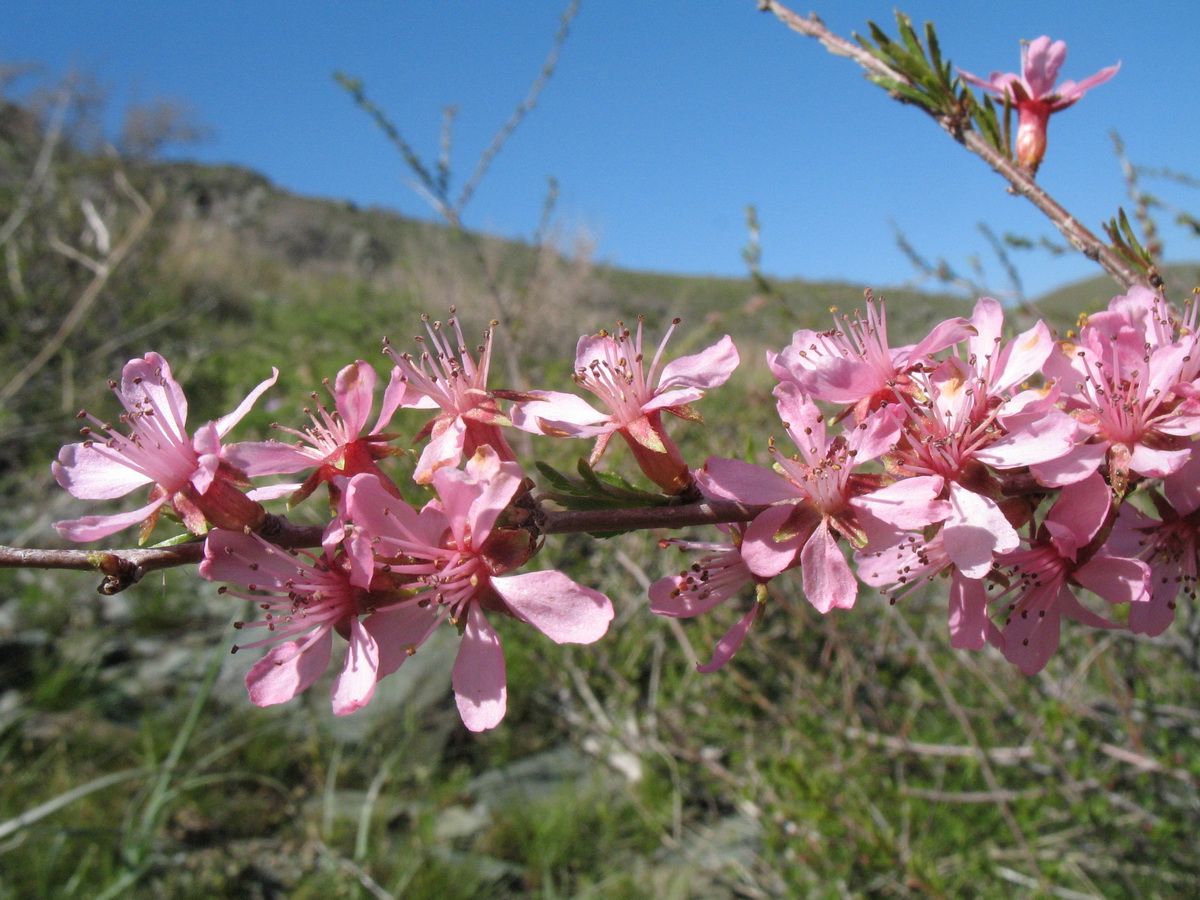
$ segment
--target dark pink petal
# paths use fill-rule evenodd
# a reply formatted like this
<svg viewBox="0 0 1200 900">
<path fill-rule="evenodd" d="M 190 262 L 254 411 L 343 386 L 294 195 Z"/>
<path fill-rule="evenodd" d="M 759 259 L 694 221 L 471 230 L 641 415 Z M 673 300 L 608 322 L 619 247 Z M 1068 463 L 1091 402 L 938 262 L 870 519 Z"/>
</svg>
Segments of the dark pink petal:
<svg viewBox="0 0 1200 900">
<path fill-rule="evenodd" d="M 346 655 L 345 666 L 334 682 L 331 690 L 332 710 L 335 715 L 347 715 L 366 705 L 372 697 L 376 685 L 380 656 L 380 650 L 372 634 L 364 628 L 357 616 L 350 616 L 350 635 Z"/>
<path fill-rule="evenodd" d="M 907 367 L 952 345 L 969 339 L 976 332 L 968 320 L 961 317 L 956 317 L 939 322 L 927 336 L 907 350 L 901 360 Z"/>
<path fill-rule="evenodd" d="M 407 385 L 402 372 L 398 366 L 393 366 L 388 384 L 384 390 L 380 413 L 371 433 L 376 434 L 382 433 L 397 410 L 403 405 L 407 391 Z"/>
<path fill-rule="evenodd" d="M 306 637 L 300 641 L 289 641 L 273 648 L 250 669 L 245 680 L 251 702 L 259 706 L 270 706 L 288 701 L 311 686 L 327 667 L 330 659 L 332 644 L 332 629 L 325 628 L 313 638 Z"/>
<path fill-rule="evenodd" d="M 989 619 L 985 586 L 982 581 L 964 577 L 956 572 L 951 581 L 949 595 L 949 627 L 951 634 L 951 644 L 954 648 L 979 650 L 984 646 L 990 633 L 994 627 Z"/>
<path fill-rule="evenodd" d="M 153 480 L 113 457 L 114 451 L 107 451 L 102 444 L 75 443 L 66 445 L 60 449 L 57 462 L 51 464 L 52 471 L 59 484 L 74 496 L 81 499 L 111 499 L 123 496 L 138 487 L 149 483 Z"/>
<path fill-rule="evenodd" d="M 1164 494 L 1174 509 L 1182 515 L 1189 515 L 1200 508 L 1200 453 L 1196 453 L 1196 444 L 1189 446 L 1192 453 L 1188 460 L 1178 469 L 1164 479 L 1163 486 Z"/>
<path fill-rule="evenodd" d="M 557 569 L 492 578 L 492 586 L 517 618 L 533 626 L 557 643 L 591 644 L 605 634 L 614 615 L 612 604 L 604 594 L 576 583 Z"/>
<path fill-rule="evenodd" d="M 725 665 L 736 653 L 740 648 L 761 609 L 763 604 L 755 602 L 749 612 L 725 633 L 718 642 L 709 663 L 703 665 L 697 664 L 697 671 L 707 674 L 716 671 Z"/>
<path fill-rule="evenodd" d="M 476 604 L 472 603 L 468 607 L 467 618 L 461 644 L 452 673 L 452 685 L 460 715 L 465 726 L 475 732 L 491 729 L 500 723 L 506 713 L 506 685 L 505 662 L 499 637 Z"/>
<path fill-rule="evenodd" d="M 658 385 L 658 391 L 664 391 L 677 385 L 708 390 L 724 384 L 737 366 L 740 360 L 738 352 L 730 336 L 726 334 L 720 341 L 700 353 L 675 359 L 664 367 Z"/>
<path fill-rule="evenodd" d="M 1097 555 L 1076 571 L 1075 578 L 1079 584 L 1111 603 L 1122 603 L 1141 604 L 1150 601 L 1150 569 L 1143 561 L 1135 559 Z"/>
<path fill-rule="evenodd" d="M 765 578 L 774 577 L 792 565 L 800 548 L 810 535 L 820 519 L 819 514 L 812 510 L 809 527 L 787 540 L 777 542 L 774 536 L 796 512 L 795 505 L 784 505 L 771 508 L 759 514 L 747 528 L 741 550 L 743 559 L 752 573 Z"/>
<path fill-rule="evenodd" d="M 800 559 L 803 586 L 806 597 L 820 613 L 827 613 L 833 608 L 853 608 L 857 594 L 857 583 L 840 547 L 830 530 L 827 520 L 823 519 L 801 550 Z"/>
<path fill-rule="evenodd" d="M 426 641 L 443 618 L 445 608 L 434 604 L 423 606 L 414 601 L 397 607 L 374 613 L 364 622 L 364 628 L 369 631 L 379 647 L 379 661 L 376 675 L 378 680 L 395 672 Z"/>
<path fill-rule="evenodd" d="M 374 392 L 378 377 L 376 371 L 365 361 L 359 360 L 341 369 L 335 379 L 333 392 L 336 408 L 342 419 L 347 435 L 356 436 L 361 434 L 374 403 Z"/>
<path fill-rule="evenodd" d="M 1107 518 L 1111 505 L 1111 492 L 1104 480 L 1097 472 L 1084 480 L 1065 486 L 1045 519 L 1045 524 L 1052 533 L 1056 533 L 1053 541 L 1064 557 L 1073 558 L 1076 549 L 1085 545 L 1094 537 Z"/>
</svg>

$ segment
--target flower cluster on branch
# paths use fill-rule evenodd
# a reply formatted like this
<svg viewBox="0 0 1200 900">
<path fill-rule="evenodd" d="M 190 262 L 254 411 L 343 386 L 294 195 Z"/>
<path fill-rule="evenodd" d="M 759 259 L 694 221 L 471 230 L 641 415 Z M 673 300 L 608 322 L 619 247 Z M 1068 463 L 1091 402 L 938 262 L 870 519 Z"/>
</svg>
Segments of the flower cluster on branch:
<svg viewBox="0 0 1200 900">
<path fill-rule="evenodd" d="M 835 317 L 831 330 L 800 330 L 765 360 L 774 377 L 778 430 L 763 446 L 769 465 L 718 456 L 688 463 L 665 427 L 661 412 L 699 423 L 694 403 L 729 379 L 740 358 L 728 335 L 700 353 L 668 361 L 665 337 L 648 360 L 643 350 L 643 322 L 579 339 L 574 382 L 601 400 L 601 410 L 574 393 L 489 389 L 490 328 L 475 352 L 466 346 L 458 321 L 430 322 L 421 355 L 397 354 L 370 430 L 380 376 L 361 359 L 345 367 L 332 383 L 333 409 L 314 400 L 307 429 L 277 426 L 295 442 L 220 443 L 274 378 L 262 383 L 233 413 L 188 435 L 184 393 L 158 354 L 129 361 L 116 391 L 126 410 L 118 426 L 90 417 L 83 443 L 65 446 L 53 468 L 59 483 L 81 499 L 111 499 L 152 482 L 150 503 L 129 512 L 57 523 L 66 538 L 91 541 L 141 522 L 143 543 L 162 509 L 205 540 L 199 574 L 258 604 L 261 618 L 238 625 L 258 637 L 240 647 L 269 649 L 246 677 L 251 700 L 259 706 L 285 702 L 311 686 L 330 663 L 335 633 L 346 642 L 344 665 L 331 690 L 334 712 L 352 713 L 445 622 L 461 637 L 452 683 L 462 720 L 473 731 L 497 726 L 507 706 L 503 654 L 491 617 L 503 616 L 531 625 L 556 642 L 591 643 L 603 637 L 614 614 L 609 598 L 555 570 L 518 572 L 542 549 L 553 507 L 592 509 L 589 530 L 629 530 L 613 498 L 661 513 L 652 525 L 690 524 L 698 501 L 729 511 L 721 540 L 661 539 L 660 546 L 696 555 L 691 566 L 650 586 L 650 610 L 661 615 L 690 618 L 752 592 L 751 603 L 700 670 L 711 673 L 732 659 L 769 601 L 771 582 L 796 570 L 804 596 L 821 613 L 855 607 L 861 582 L 899 599 L 934 579 L 948 583 L 947 617 L 953 646 L 975 650 L 991 644 L 1028 675 L 1040 671 L 1059 644 L 1063 616 L 1092 627 L 1158 634 L 1170 624 L 1179 594 L 1195 590 L 1200 502 L 1195 438 L 1200 429 L 1200 363 L 1194 303 L 1175 311 L 1159 293 L 1135 287 L 1060 341 L 1043 322 L 1006 338 L 1003 308 L 991 298 L 979 299 L 971 316 L 943 321 L 916 345 L 890 346 L 885 303 L 867 294 L 863 310 Z M 569 492 L 538 492 L 503 435 L 506 426 L 553 438 L 596 439 L 589 458 Z M 264 501 L 302 502 L 326 484 L 331 515 L 318 552 L 288 550 L 272 542 Z M 653 490 L 648 492 L 594 470 L 612 434 L 621 434 Z M 407 409 L 437 411 L 414 436 L 427 444 L 418 456 L 399 449 L 392 422 Z M 256 478 L 296 473 L 304 481 L 253 487 Z M 416 506 L 404 498 L 423 490 L 429 499 Z"/>
</svg>

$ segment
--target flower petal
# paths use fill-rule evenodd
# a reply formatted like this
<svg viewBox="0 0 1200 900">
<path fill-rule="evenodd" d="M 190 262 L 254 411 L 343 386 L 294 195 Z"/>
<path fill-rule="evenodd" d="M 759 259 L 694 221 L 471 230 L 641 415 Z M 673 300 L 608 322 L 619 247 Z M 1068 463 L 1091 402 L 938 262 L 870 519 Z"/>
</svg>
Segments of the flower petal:
<svg viewBox="0 0 1200 900">
<path fill-rule="evenodd" d="M 251 702 L 259 706 L 267 706 L 286 702 L 310 687 L 328 666 L 332 645 L 332 629 L 325 628 L 315 639 L 286 642 L 273 648 L 250 669 L 245 680 Z"/>
<path fill-rule="evenodd" d="M 606 633 L 614 614 L 610 600 L 601 592 L 580 585 L 558 570 L 549 570 L 492 578 L 492 586 L 519 620 L 532 625 L 557 643 L 590 644 Z"/>
<path fill-rule="evenodd" d="M 505 662 L 499 638 L 476 603 L 470 603 L 461 644 L 452 673 L 452 685 L 460 715 L 464 724 L 469 730 L 477 732 L 491 729 L 501 722 L 506 712 L 506 685 Z"/>
</svg>

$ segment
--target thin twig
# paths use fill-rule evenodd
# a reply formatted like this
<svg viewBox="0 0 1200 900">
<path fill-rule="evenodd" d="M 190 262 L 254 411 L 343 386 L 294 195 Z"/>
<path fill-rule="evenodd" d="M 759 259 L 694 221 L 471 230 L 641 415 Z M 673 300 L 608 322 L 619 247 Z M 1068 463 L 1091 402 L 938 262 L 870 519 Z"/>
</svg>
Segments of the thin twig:
<svg viewBox="0 0 1200 900">
<path fill-rule="evenodd" d="M 1044 214 L 1076 249 L 1097 263 L 1126 289 L 1139 284 L 1149 286 L 1146 279 L 1083 225 L 1036 183 L 1033 175 L 994 147 L 978 132 L 962 127 L 961 119 L 945 114 L 931 114 L 948 134 L 982 159 L 995 171 L 1009 182 L 1012 192 L 1026 198 Z M 758 0 L 760 7 L 771 12 L 790 28 L 806 36 L 815 38 L 833 54 L 850 58 L 872 75 L 889 79 L 912 86 L 911 80 L 874 56 L 865 49 L 830 32 L 815 14 L 805 17 L 794 12 L 776 0 Z"/>
</svg>

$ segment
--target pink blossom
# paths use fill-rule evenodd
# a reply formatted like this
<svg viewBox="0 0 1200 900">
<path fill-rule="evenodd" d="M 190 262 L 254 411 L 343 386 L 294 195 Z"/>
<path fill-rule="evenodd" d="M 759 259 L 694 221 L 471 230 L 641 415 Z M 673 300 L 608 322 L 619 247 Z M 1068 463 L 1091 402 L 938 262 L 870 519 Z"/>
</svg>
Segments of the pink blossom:
<svg viewBox="0 0 1200 900">
<path fill-rule="evenodd" d="M 121 382 L 110 384 L 126 411 L 119 419 L 129 430 L 128 436 L 83 411 L 78 415 L 89 420 L 106 437 L 86 426 L 81 430 L 85 441 L 64 446 L 51 468 L 59 484 L 77 498 L 93 500 L 118 498 L 143 485 L 154 484 L 148 504 L 132 511 L 55 523 L 56 530 L 69 540 L 89 542 L 142 522 L 142 541 L 148 537 L 164 504 L 169 503 L 189 530 L 202 535 L 210 524 L 237 530 L 260 523 L 266 512 L 237 489 L 246 479 L 227 459 L 221 441 L 246 414 L 256 399 L 277 380 L 278 371 L 257 386 L 233 412 L 200 427 L 192 437 L 186 432 L 187 401 L 166 360 L 156 353 L 148 353 L 144 358 L 130 360 L 123 369 Z"/>
<path fill-rule="evenodd" d="M 741 546 L 746 528 L 744 524 L 717 526 L 731 536 L 729 542 L 706 542 L 677 539 L 665 539 L 658 541 L 661 548 L 676 546 L 682 551 L 701 552 L 702 556 L 677 575 L 662 578 L 649 588 L 652 613 L 686 619 L 707 612 L 735 596 L 747 584 L 755 584 L 757 597 L 751 608 L 720 640 L 709 663 L 697 666 L 700 672 L 709 673 L 721 668 L 734 656 L 763 607 L 767 579 L 754 575 L 741 557 Z"/>
<path fill-rule="evenodd" d="M 527 534 L 519 529 L 495 527 L 522 483 L 518 464 L 501 460 L 493 447 L 480 447 L 462 470 L 439 467 L 432 476 L 439 497 L 418 512 L 389 494 L 373 475 L 359 475 L 352 479 L 346 493 L 346 506 L 359 532 L 353 540 L 356 556 L 369 547 L 379 572 L 410 581 L 419 594 L 406 604 L 378 616 L 406 638 L 381 648 L 380 677 L 399 667 L 444 618 L 456 626 L 463 637 L 451 678 L 459 712 L 467 728 L 476 732 L 497 726 L 507 710 L 505 667 L 499 636 L 484 613 L 500 614 L 530 624 L 558 643 L 592 643 L 604 635 L 613 616 L 612 604 L 603 594 L 578 584 L 557 570 L 502 575 L 524 563 L 534 553 Z"/>
<path fill-rule="evenodd" d="M 1064 488 L 1027 548 L 1001 555 L 997 560 L 1000 572 L 1009 580 L 1010 586 L 991 601 L 1003 607 L 1005 618 L 1000 641 L 1005 656 L 1027 674 L 1039 673 L 1058 646 L 1063 615 L 1097 628 L 1113 628 L 1117 625 L 1085 608 L 1075 596 L 1074 588 L 1088 589 L 1110 603 L 1145 604 L 1150 598 L 1150 568 L 1141 560 L 1111 555 L 1106 547 L 1093 551 L 1092 543 L 1108 519 L 1111 503 L 1110 489 L 1098 473 Z"/>
<path fill-rule="evenodd" d="M 256 535 L 217 529 L 208 535 L 199 574 L 208 579 L 245 585 L 250 593 L 231 591 L 223 587 L 222 592 L 254 601 L 265 613 L 262 620 L 237 624 L 237 628 L 268 630 L 266 638 L 238 646 L 237 650 L 276 644 L 247 674 L 246 683 L 251 701 L 260 707 L 283 703 L 307 689 L 327 668 L 331 658 L 334 630 L 348 640 L 344 668 L 333 684 L 331 697 L 334 714 L 345 715 L 367 704 L 380 677 L 381 646 L 398 639 L 393 619 L 385 617 L 386 610 L 409 596 L 398 590 L 371 590 L 373 572 L 356 564 L 355 557 L 338 552 L 344 529 L 336 519 L 326 531 L 322 555 L 285 551 Z"/>
<path fill-rule="evenodd" d="M 999 483 L 988 469 L 1009 470 L 1058 459 L 1072 452 L 1076 430 L 1074 421 L 1051 406 L 1052 396 L 1029 390 L 1013 399 L 1009 392 L 1039 370 L 1055 344 L 1043 322 L 1006 344 L 1001 340 L 1002 310 L 997 302 L 986 297 L 978 302 L 972 321 L 974 335 L 967 341 L 968 358 L 951 357 L 931 371 L 912 372 L 913 393 L 899 398 L 907 413 L 904 432 L 892 463 L 896 471 L 916 475 L 939 475 L 946 481 L 950 512 L 942 527 L 943 547 L 967 578 L 980 578 L 987 574 L 995 553 L 1015 550 L 1020 539 L 995 498 L 1002 496 Z"/>
<path fill-rule="evenodd" d="M 414 443 L 428 437 L 429 442 L 417 463 L 414 479 L 418 484 L 430 484 L 438 468 L 458 466 L 464 455 L 470 459 L 481 446 L 491 446 L 501 459 L 515 461 L 515 457 L 500 428 L 512 424 L 487 389 L 493 334 L 491 327 L 485 331 L 483 344 L 477 347 L 478 361 L 471 355 L 456 317 L 447 321 L 454 333 L 453 345 L 440 321 L 430 321 L 428 316 L 423 316 L 429 338 L 428 345 L 416 358 L 406 353 L 398 354 L 389 347 L 385 351 L 393 358 L 407 387 L 400 405 L 405 408 L 436 409 L 440 411 L 414 437 Z M 417 336 L 418 343 L 426 345 L 425 339 Z"/>
<path fill-rule="evenodd" d="M 1019 164 L 1035 171 L 1045 154 L 1047 125 L 1050 115 L 1070 107 L 1089 90 L 1113 77 L 1120 68 L 1120 63 L 1103 69 L 1078 83 L 1068 80 L 1056 86 L 1058 73 L 1067 55 L 1067 44 L 1062 41 L 1051 42 L 1050 37 L 1042 36 L 1022 45 L 1022 74 L 993 72 L 990 78 L 985 80 L 960 69 L 959 74 L 968 83 L 1008 100 L 1018 110 L 1018 132 L 1016 142 L 1017 160 Z"/>
<path fill-rule="evenodd" d="M 909 371 L 925 364 L 933 354 L 967 338 L 971 332 L 968 320 L 958 317 L 942 321 L 918 344 L 892 348 L 889 343 L 885 301 L 867 293 L 865 317 L 856 310 L 853 316 L 835 317 L 835 327 L 825 333 L 802 329 L 794 333 L 791 345 L 778 355 L 768 353 L 768 365 L 780 382 L 791 381 L 815 399 L 854 407 L 855 421 L 860 421 L 883 402 L 909 390 Z"/>
<path fill-rule="evenodd" d="M 1165 304 L 1157 309 L 1144 307 L 1150 292 L 1136 297 L 1115 297 L 1108 313 L 1089 318 L 1073 343 L 1063 342 L 1042 368 L 1046 377 L 1059 380 L 1063 405 L 1076 421 L 1076 443 L 1071 452 L 1055 460 L 1030 466 L 1042 484 L 1057 486 L 1082 479 L 1106 463 L 1114 490 L 1121 497 L 1129 484 L 1130 473 L 1159 479 L 1177 470 L 1191 456 L 1188 439 L 1200 433 L 1200 397 L 1189 378 L 1195 378 L 1196 335 L 1184 329 L 1175 339 L 1163 330 Z"/>
<path fill-rule="evenodd" d="M 250 492 L 255 499 L 268 499 L 290 494 L 289 506 L 294 506 L 308 496 L 322 483 L 329 483 L 332 499 L 336 502 L 338 491 L 334 479 L 367 472 L 383 477 L 376 460 L 399 452 L 386 444 L 397 435 L 382 433 L 405 396 L 405 386 L 397 366 L 384 393 L 382 408 L 374 426 L 363 435 L 374 401 L 374 392 L 378 379 L 376 371 L 366 361 L 359 360 L 339 371 L 332 388 L 336 408 L 331 412 L 312 395 L 316 410 L 306 409 L 312 420 L 312 426 L 301 431 L 276 425 L 272 426 L 299 439 L 294 445 L 275 441 L 233 444 L 227 448 L 227 458 L 251 477 L 291 473 L 315 467 L 311 475 L 303 482 L 276 485 Z"/>
<path fill-rule="evenodd" d="M 1174 620 L 1178 596 L 1182 592 L 1194 600 L 1197 591 L 1200 550 L 1200 455 L 1194 452 L 1180 469 L 1163 479 L 1161 493 L 1154 491 L 1150 495 L 1157 509 L 1159 519 L 1142 512 L 1129 503 L 1123 505 L 1107 545 L 1114 554 L 1139 558 L 1150 567 L 1152 593 L 1149 603 L 1132 605 L 1130 609 L 1129 624 L 1131 632 L 1160 635 Z"/>
<path fill-rule="evenodd" d="M 792 382 L 777 385 L 778 410 L 787 432 L 801 452 L 787 458 L 771 443 L 770 448 L 777 469 L 773 472 L 738 460 L 710 458 L 697 476 L 703 492 L 710 497 L 736 500 L 749 504 L 775 504 L 757 516 L 746 531 L 741 553 L 752 573 L 765 579 L 776 576 L 799 560 L 805 594 L 818 611 L 852 607 L 857 597 L 857 583 L 836 540 L 839 534 L 859 549 L 872 541 L 886 545 L 894 544 L 898 531 L 920 528 L 946 517 L 946 504 L 934 500 L 943 487 L 943 478 L 935 475 L 906 478 L 886 485 L 880 476 L 855 472 L 855 466 L 881 456 L 895 442 L 900 430 L 899 408 L 885 407 L 837 437 L 828 437 L 824 417 L 814 403 Z"/>
<path fill-rule="evenodd" d="M 574 380 L 579 386 L 599 397 L 607 411 L 600 411 L 576 395 L 550 391 L 532 392 L 512 410 L 513 424 L 529 432 L 564 437 L 596 437 L 590 463 L 598 462 L 613 434 L 620 434 L 627 442 L 644 473 L 667 493 L 680 494 L 690 489 L 692 478 L 676 444 L 666 433 L 661 417 L 663 412 L 698 422 L 700 416 L 688 405 L 702 397 L 706 390 L 725 384 L 740 360 L 736 348 L 728 335 L 702 352 L 671 361 L 658 371 L 665 347 L 679 319 L 673 321 L 647 368 L 643 353 L 643 321 L 640 316 L 635 334 L 619 322 L 615 335 L 606 331 L 581 337 L 577 347 Z"/>
</svg>

